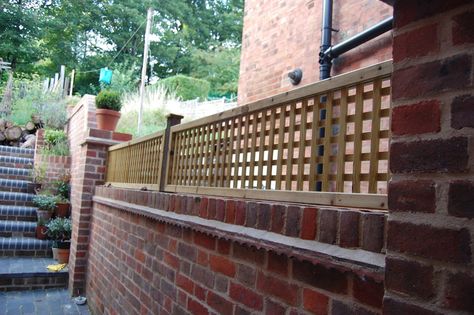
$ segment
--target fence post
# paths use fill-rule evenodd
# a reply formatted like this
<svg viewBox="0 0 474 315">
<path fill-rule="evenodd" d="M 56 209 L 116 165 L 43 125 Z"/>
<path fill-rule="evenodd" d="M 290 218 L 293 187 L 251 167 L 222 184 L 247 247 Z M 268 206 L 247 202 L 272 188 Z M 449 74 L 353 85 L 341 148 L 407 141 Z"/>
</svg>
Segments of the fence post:
<svg viewBox="0 0 474 315">
<path fill-rule="evenodd" d="M 167 124 L 164 135 L 164 141 L 162 155 L 162 160 L 160 173 L 159 190 L 162 193 L 165 189 L 167 177 L 168 160 L 170 156 L 170 152 L 171 132 L 171 127 L 180 124 L 183 116 L 174 114 L 168 114 L 167 117 Z"/>
</svg>

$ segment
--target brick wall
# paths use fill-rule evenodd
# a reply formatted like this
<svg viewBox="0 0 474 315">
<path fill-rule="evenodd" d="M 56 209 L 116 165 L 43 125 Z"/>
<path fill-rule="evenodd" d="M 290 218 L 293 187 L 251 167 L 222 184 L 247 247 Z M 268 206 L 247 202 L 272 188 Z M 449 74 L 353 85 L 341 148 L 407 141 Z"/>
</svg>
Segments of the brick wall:
<svg viewBox="0 0 474 315">
<path fill-rule="evenodd" d="M 89 305 L 95 313 L 166 314 L 380 314 L 383 292 L 383 231 L 384 214 L 370 214 L 357 210 L 325 207 L 325 209 L 307 208 L 301 205 L 260 203 L 233 199 L 224 199 L 151 192 L 145 192 L 105 187 L 96 187 L 92 216 L 86 291 Z M 365 247 L 373 252 L 355 249 Z M 339 244 L 345 248 L 329 244 Z"/>
<path fill-rule="evenodd" d="M 319 62 L 322 10 L 322 2 L 313 0 L 273 1 L 247 0 L 245 4 L 244 22 L 238 98 L 239 104 L 243 104 L 294 89 L 287 77 L 288 72 L 298 67 L 303 70 L 303 79 L 299 86 L 319 81 Z M 354 35 L 384 19 L 392 15 L 392 8 L 388 5 L 376 0 L 369 0 L 357 1 L 343 0 L 345 1 L 334 1 L 333 28 L 341 30 L 337 33 L 333 33 L 333 44 L 337 43 Z M 332 73 L 334 75 L 353 70 L 392 58 L 391 49 L 391 34 L 387 33 L 343 55 L 335 60 Z"/>
<path fill-rule="evenodd" d="M 396 1 L 394 9 L 395 22 L 393 54 L 394 58 L 392 132 L 390 159 L 393 176 L 389 188 L 389 211 L 386 271 L 386 289 L 383 314 L 474 314 L 474 265 L 473 260 L 474 212 L 474 149 L 473 145 L 474 125 L 473 63 L 474 59 L 474 3 L 468 0 L 448 1 Z"/>
<path fill-rule="evenodd" d="M 107 149 L 110 145 L 131 139 L 131 135 L 128 135 L 106 131 L 96 129 L 95 110 L 95 96 L 87 95 L 73 108 L 69 109 L 68 133 L 71 155 L 71 206 L 72 232 L 71 249 L 69 263 L 69 290 L 74 295 L 83 293 L 85 285 L 85 274 L 87 262 L 87 253 L 89 238 L 93 190 L 95 185 L 103 183 L 105 177 Z"/>
</svg>

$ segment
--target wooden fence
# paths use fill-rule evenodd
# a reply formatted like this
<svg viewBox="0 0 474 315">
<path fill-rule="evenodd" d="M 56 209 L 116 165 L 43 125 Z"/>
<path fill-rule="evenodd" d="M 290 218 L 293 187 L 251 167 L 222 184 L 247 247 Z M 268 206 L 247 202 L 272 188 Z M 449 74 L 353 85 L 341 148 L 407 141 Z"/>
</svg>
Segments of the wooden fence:
<svg viewBox="0 0 474 315">
<path fill-rule="evenodd" d="M 373 208 L 386 208 L 386 190 L 388 178 L 388 156 L 391 61 L 342 75 L 257 102 L 187 123 L 170 127 L 166 136 L 162 133 L 110 148 L 107 181 L 124 186 L 146 186 L 150 189 L 161 184 L 165 191 L 303 202 Z M 164 137 L 169 137 L 169 149 L 155 147 L 158 142 L 162 145 Z M 160 183 L 156 174 L 165 171 L 165 183 Z M 167 167 L 162 170 L 160 164 L 164 158 L 168 161 Z M 160 152 L 170 151 L 163 157 L 158 157 Z"/>
</svg>

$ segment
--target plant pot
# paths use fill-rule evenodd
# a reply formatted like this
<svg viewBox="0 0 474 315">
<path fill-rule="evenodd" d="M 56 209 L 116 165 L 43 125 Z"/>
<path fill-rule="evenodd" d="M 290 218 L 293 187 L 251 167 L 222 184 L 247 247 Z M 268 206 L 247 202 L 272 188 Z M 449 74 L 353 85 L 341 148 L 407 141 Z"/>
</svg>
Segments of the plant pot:
<svg viewBox="0 0 474 315">
<path fill-rule="evenodd" d="M 70 203 L 57 203 L 56 206 L 55 213 L 56 217 L 64 218 L 69 216 Z"/>
<path fill-rule="evenodd" d="M 96 118 L 98 130 L 99 129 L 110 131 L 114 131 L 116 127 L 121 115 L 120 112 L 115 111 L 106 109 L 96 109 Z"/>
<path fill-rule="evenodd" d="M 68 247 L 67 249 L 61 248 L 57 248 L 57 259 L 58 263 L 68 263 L 69 259 L 70 250 Z"/>
<path fill-rule="evenodd" d="M 58 248 L 56 247 L 52 247 L 53 259 L 57 260 L 58 258 Z"/>
<path fill-rule="evenodd" d="M 46 236 L 47 228 L 46 226 L 36 226 L 36 238 L 42 240 L 43 240 L 47 239 L 47 234 Z"/>
<path fill-rule="evenodd" d="M 38 219 L 42 218 L 46 221 L 47 221 L 51 218 L 52 214 L 50 211 L 46 210 L 37 209 L 37 215 Z"/>
<path fill-rule="evenodd" d="M 42 185 L 41 183 L 34 183 L 30 182 L 32 183 L 27 183 L 27 193 L 34 194 L 35 194 L 41 189 Z"/>
</svg>

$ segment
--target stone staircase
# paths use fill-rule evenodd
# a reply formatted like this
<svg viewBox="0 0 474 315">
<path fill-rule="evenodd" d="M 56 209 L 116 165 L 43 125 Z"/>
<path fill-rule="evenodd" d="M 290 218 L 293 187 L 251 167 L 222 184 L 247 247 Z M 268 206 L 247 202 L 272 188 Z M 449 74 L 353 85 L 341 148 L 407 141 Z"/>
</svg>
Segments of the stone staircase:
<svg viewBox="0 0 474 315">
<path fill-rule="evenodd" d="M 52 259 L 51 246 L 51 240 L 40 240 L 35 238 L 36 222 L 36 209 L 33 205 L 32 200 L 34 195 L 27 193 L 27 183 L 32 180 L 30 173 L 34 163 L 34 150 L 3 146 L 0 146 L 0 291 L 41 289 L 55 287 L 67 287 L 68 274 L 66 269 L 59 272 L 49 272 L 45 266 L 56 262 Z"/>
</svg>

